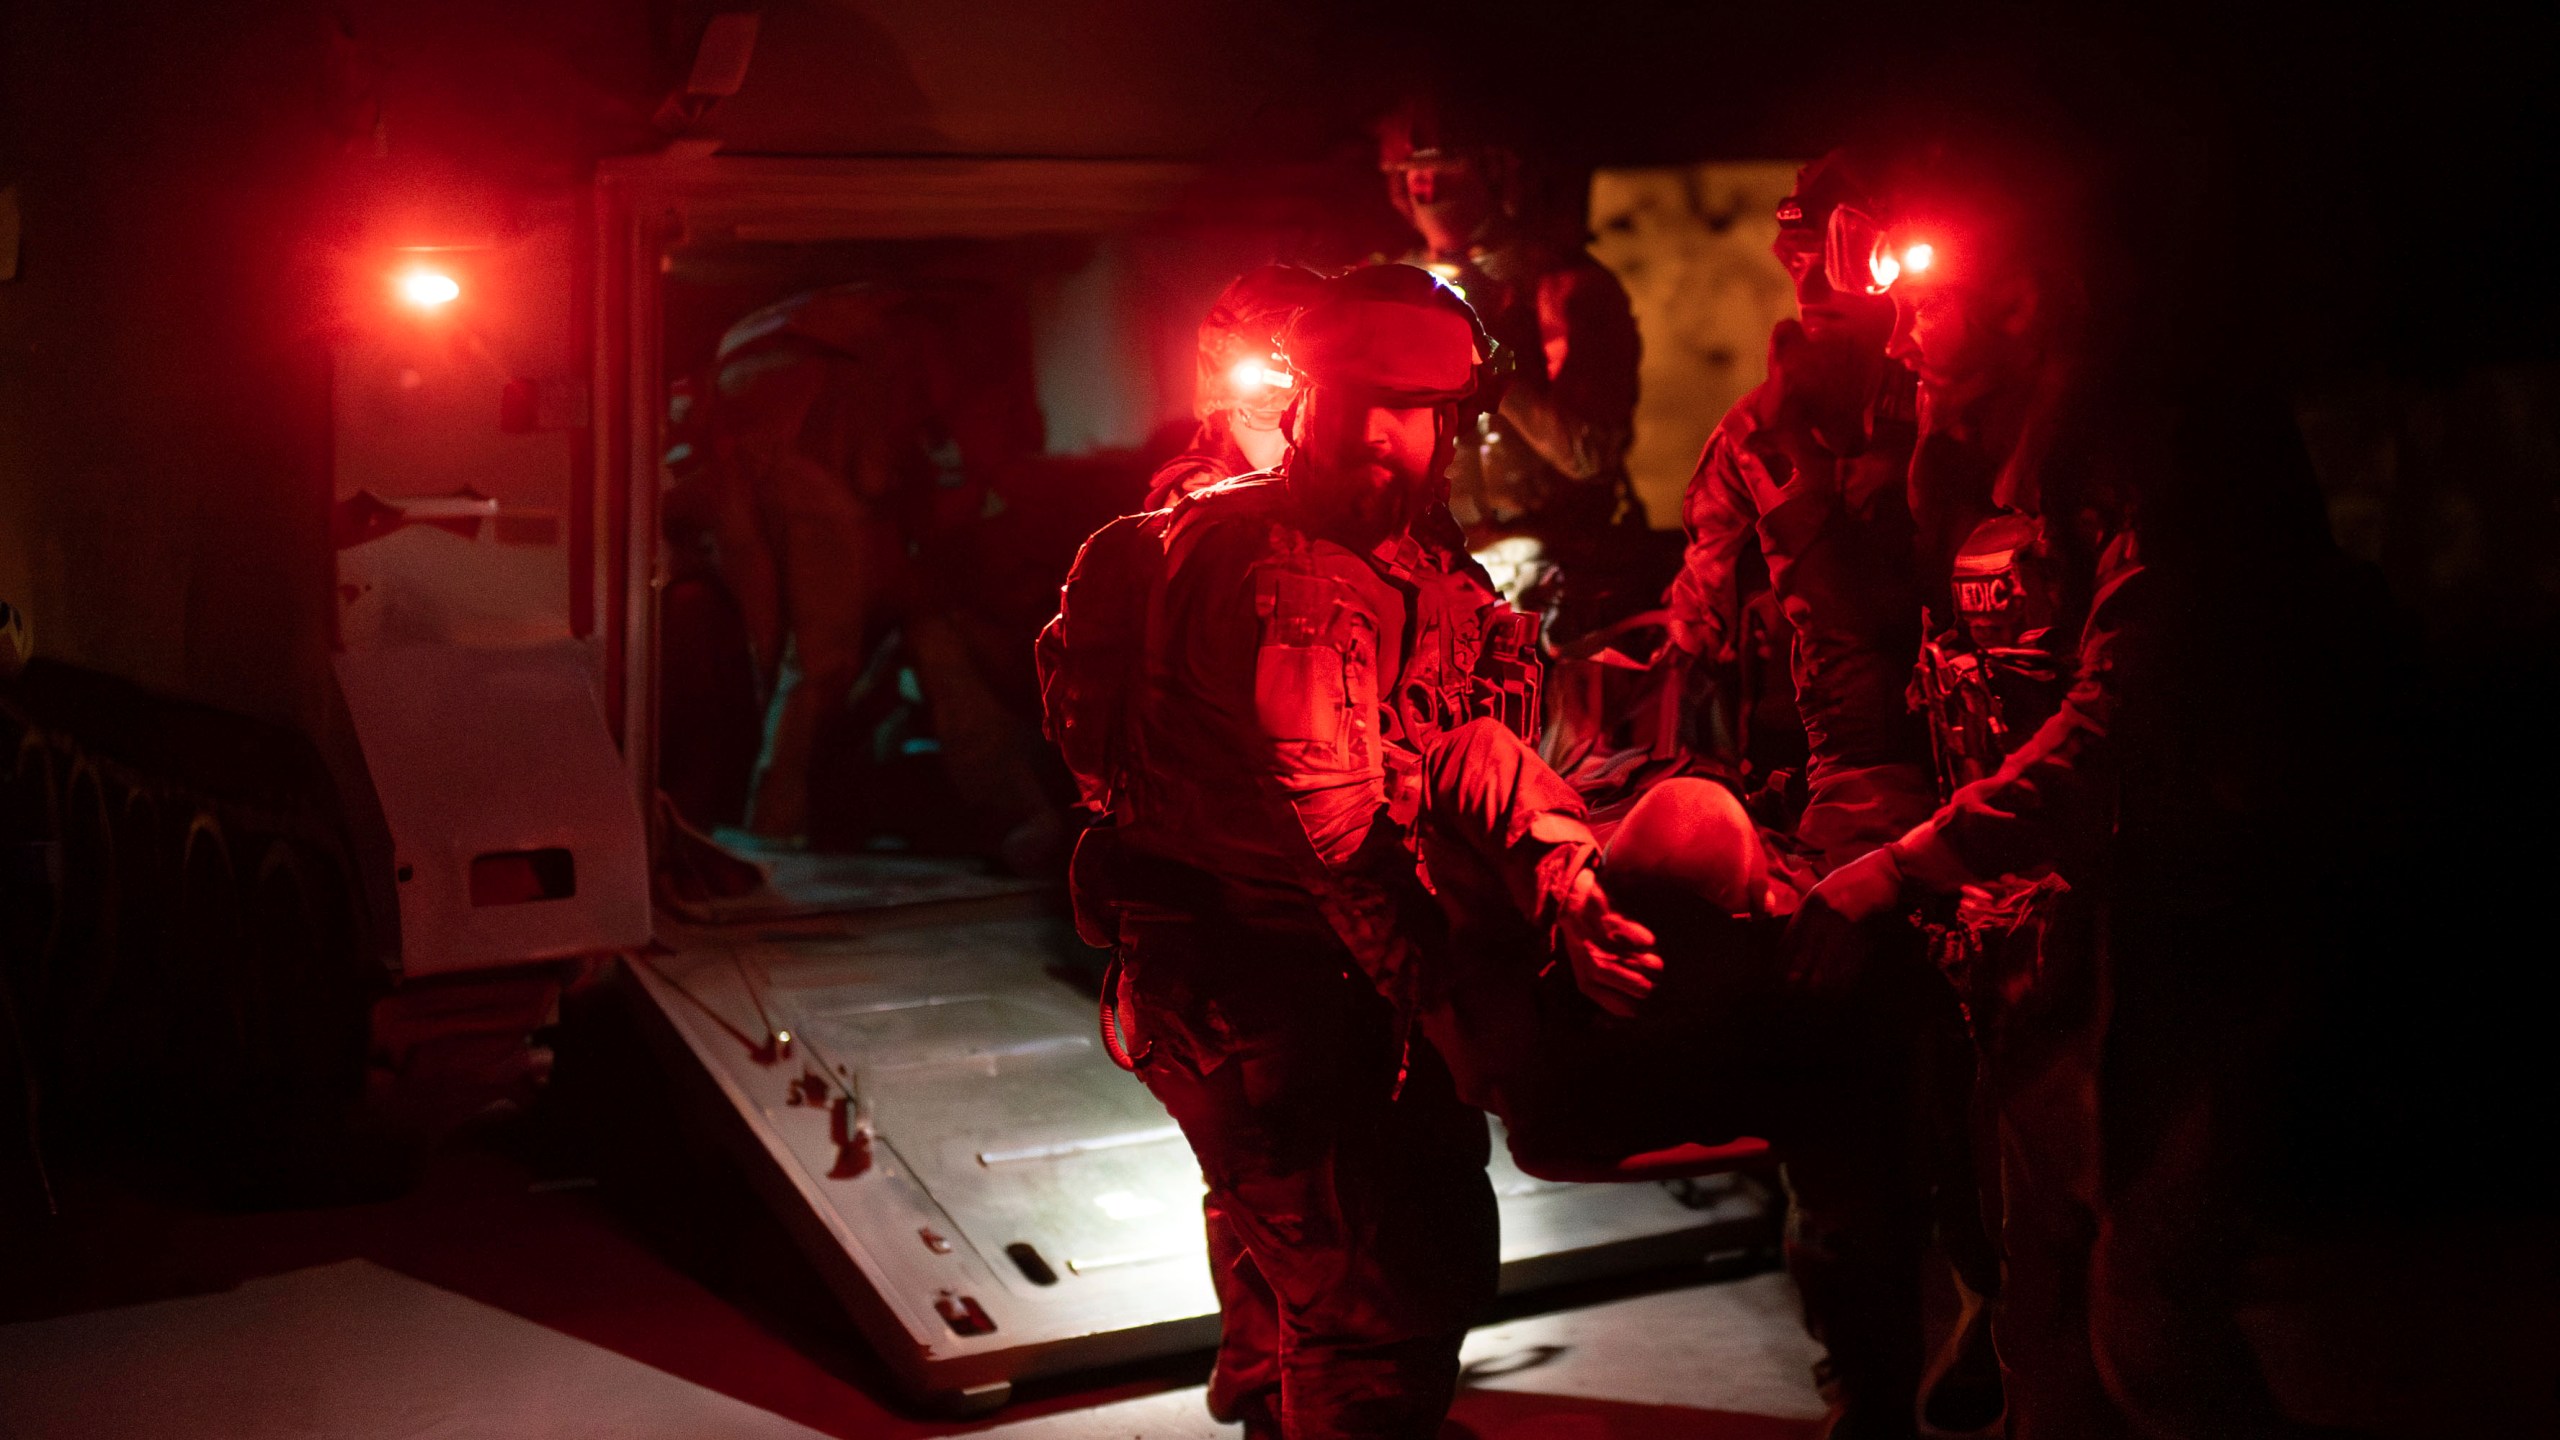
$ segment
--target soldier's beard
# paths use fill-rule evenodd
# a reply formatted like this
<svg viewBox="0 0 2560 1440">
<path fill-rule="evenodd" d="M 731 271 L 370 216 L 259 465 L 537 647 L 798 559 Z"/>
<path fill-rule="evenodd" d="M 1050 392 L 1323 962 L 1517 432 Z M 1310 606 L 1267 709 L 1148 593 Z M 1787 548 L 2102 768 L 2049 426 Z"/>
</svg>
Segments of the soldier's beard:
<svg viewBox="0 0 2560 1440">
<path fill-rule="evenodd" d="M 1370 451 L 1343 465 L 1300 450 L 1292 453 L 1288 466 L 1288 480 L 1294 495 L 1316 526 L 1337 538 L 1364 548 L 1403 531 L 1446 497 L 1446 477 L 1409 474 Z"/>
</svg>

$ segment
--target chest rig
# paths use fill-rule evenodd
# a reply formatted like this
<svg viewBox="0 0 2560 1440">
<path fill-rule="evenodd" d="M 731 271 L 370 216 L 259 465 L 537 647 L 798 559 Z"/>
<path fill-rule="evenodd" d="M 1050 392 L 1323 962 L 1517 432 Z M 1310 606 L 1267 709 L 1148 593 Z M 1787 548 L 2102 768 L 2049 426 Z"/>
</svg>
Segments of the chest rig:
<svg viewBox="0 0 2560 1440">
<path fill-rule="evenodd" d="M 1499 601 L 1482 569 L 1455 548 L 1431 547 L 1404 535 L 1366 557 L 1380 578 L 1402 594 L 1407 616 L 1394 675 L 1381 673 L 1378 700 L 1382 738 L 1416 752 L 1440 735 L 1475 720 L 1489 717 L 1533 745 L 1540 729 L 1543 667 L 1537 644 L 1538 620 Z"/>
</svg>

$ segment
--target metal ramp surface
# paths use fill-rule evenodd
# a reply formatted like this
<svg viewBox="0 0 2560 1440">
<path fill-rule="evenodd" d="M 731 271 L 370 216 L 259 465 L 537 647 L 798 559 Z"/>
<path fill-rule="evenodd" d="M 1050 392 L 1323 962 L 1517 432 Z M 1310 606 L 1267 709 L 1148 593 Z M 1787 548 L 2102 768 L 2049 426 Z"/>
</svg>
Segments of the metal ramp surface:
<svg viewBox="0 0 2560 1440">
<path fill-rule="evenodd" d="M 1085 953 L 1067 926 L 1022 898 L 844 916 L 826 930 L 706 926 L 665 935 L 674 948 L 632 965 L 666 1058 L 708 1080 L 716 1116 L 761 1189 L 878 1351 L 919 1397 L 962 1409 L 1000 1404 L 1013 1381 L 1211 1345 L 1217 1328 L 1198 1211 L 1203 1185 L 1185 1141 L 1143 1086 L 1113 1066 L 1099 1043 L 1092 998 L 1069 979 Z M 1768 1239 L 1771 1218 L 1757 1188 L 1730 1176 L 1666 1185 L 1572 1186 L 1534 1180 L 1516 1171 L 1497 1140 L 1493 1177 L 1501 1207 L 1505 1291 L 1696 1258 Z"/>
</svg>

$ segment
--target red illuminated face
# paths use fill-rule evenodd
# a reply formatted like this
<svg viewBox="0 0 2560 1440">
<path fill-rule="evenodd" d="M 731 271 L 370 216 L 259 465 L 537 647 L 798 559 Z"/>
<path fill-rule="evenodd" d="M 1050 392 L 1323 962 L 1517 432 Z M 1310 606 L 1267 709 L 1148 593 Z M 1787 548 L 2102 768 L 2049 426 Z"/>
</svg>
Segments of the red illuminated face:
<svg viewBox="0 0 2560 1440">
<path fill-rule="evenodd" d="M 1290 466 L 1290 481 L 1326 518 L 1363 537 L 1383 538 L 1404 528 L 1438 500 L 1440 428 L 1437 407 L 1374 405 L 1357 396 L 1316 386 L 1309 389 L 1300 405 Z"/>
<path fill-rule="evenodd" d="M 1999 388 L 2024 382 L 2033 357 L 2026 332 L 2033 300 L 2022 284 L 1977 286 L 1933 280 L 1908 279 L 1891 287 L 1896 316 L 1888 353 L 1917 371 L 1925 398 L 1937 413 L 1957 416 Z"/>
</svg>

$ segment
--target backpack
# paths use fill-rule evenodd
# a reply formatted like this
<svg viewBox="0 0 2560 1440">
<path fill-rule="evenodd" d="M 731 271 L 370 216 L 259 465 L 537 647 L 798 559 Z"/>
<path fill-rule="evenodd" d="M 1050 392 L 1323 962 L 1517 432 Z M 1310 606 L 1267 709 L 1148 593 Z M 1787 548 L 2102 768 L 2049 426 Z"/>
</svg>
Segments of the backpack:
<svg viewBox="0 0 2560 1440">
<path fill-rule="evenodd" d="M 1061 588 L 1059 611 L 1041 632 L 1035 648 L 1045 736 L 1056 745 L 1076 779 L 1081 801 L 1098 814 L 1109 814 L 1136 762 L 1134 708 L 1145 686 L 1151 613 L 1164 581 L 1171 511 L 1160 510 L 1117 518 L 1092 535 L 1080 549 Z"/>
</svg>

